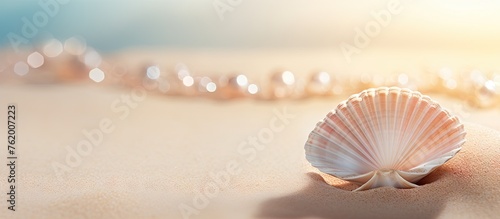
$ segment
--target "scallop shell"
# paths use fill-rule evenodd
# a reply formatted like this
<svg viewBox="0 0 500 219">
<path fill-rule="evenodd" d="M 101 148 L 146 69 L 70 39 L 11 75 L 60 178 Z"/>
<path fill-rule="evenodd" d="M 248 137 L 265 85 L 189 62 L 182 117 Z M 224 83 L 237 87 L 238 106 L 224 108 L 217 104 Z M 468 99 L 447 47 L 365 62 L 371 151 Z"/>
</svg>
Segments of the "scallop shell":
<svg viewBox="0 0 500 219">
<path fill-rule="evenodd" d="M 465 141 L 466 133 L 463 126 L 457 117 L 451 115 L 436 102 L 418 92 L 394 87 L 372 88 L 352 96 L 347 100 L 339 104 L 336 109 L 327 114 L 326 118 L 319 122 L 310 134 L 305 146 L 306 159 L 315 167 L 321 171 L 351 182 L 361 185 L 357 190 L 365 190 L 385 186 L 400 188 L 408 188 L 419 187 L 415 183 L 449 160 L 458 152 Z"/>
</svg>

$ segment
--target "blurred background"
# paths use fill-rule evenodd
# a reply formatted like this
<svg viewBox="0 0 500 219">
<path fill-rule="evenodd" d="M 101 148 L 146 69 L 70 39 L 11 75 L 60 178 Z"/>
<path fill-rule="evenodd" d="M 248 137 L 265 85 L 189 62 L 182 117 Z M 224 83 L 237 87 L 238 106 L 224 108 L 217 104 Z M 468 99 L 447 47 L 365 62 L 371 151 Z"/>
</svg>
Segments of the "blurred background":
<svg viewBox="0 0 500 219">
<path fill-rule="evenodd" d="M 372 82 L 369 86 L 396 85 L 387 82 L 388 75 L 406 74 L 403 77 L 426 79 L 428 73 L 442 79 L 446 89 L 489 89 L 490 95 L 497 95 L 500 84 L 500 72 L 497 67 L 500 56 L 500 29 L 499 20 L 500 2 L 489 0 L 478 1 L 466 0 L 417 1 L 403 0 L 350 1 L 330 0 L 307 1 L 303 0 L 250 1 L 240 0 L 193 0 L 179 1 L 169 0 L 127 1 L 109 0 L 97 1 L 67 0 L 4 1 L 0 10 L 0 79 L 11 78 L 40 80 L 49 77 L 30 73 L 39 71 L 46 72 L 56 71 L 70 73 L 79 71 L 84 75 L 98 75 L 99 83 L 110 72 L 118 68 L 137 73 L 144 73 L 149 65 L 158 65 L 161 71 L 172 70 L 179 63 L 186 63 L 193 74 L 212 75 L 245 74 L 250 77 L 267 79 L 273 72 L 289 70 L 305 80 L 311 72 L 324 71 L 347 78 L 357 75 L 353 80 L 360 81 L 359 75 L 368 74 Z M 60 67 L 62 62 L 56 58 L 61 54 L 69 54 L 77 58 L 68 68 Z M 377 77 L 382 78 L 382 83 L 375 83 Z M 467 85 L 467 80 L 474 80 L 473 85 Z M 100 68 L 98 72 L 89 72 L 95 68 Z"/>
<path fill-rule="evenodd" d="M 130 47 L 214 48 L 329 48 L 337 51 L 341 42 L 352 43 L 356 27 L 362 28 L 373 19 L 372 12 L 387 10 L 387 6 L 391 1 L 378 0 L 374 1 L 356 1 L 322 0 L 311 1 L 299 0 L 251 1 L 239 0 L 187 0 L 183 1 L 165 0 L 130 1 L 108 0 L 97 1 L 67 0 L 3 1 L 0 10 L 0 45 L 5 49 L 12 49 L 12 44 L 7 36 L 12 33 L 22 36 L 22 29 L 25 24 L 23 19 L 43 25 L 37 25 L 38 32 L 32 37 L 24 37 L 29 42 L 23 42 L 21 46 L 30 47 L 50 38 L 62 40 L 75 36 L 83 37 L 88 43 L 102 52 L 114 52 Z M 373 40 L 370 47 L 443 50 L 479 52 L 497 51 L 500 47 L 500 24 L 498 26 L 500 2 L 491 0 L 474 1 L 470 0 L 413 1 L 407 0 L 394 1 L 400 4 L 401 13 L 393 14 L 390 24 L 381 31 L 380 36 Z M 49 15 L 47 20 L 40 16 L 39 11 Z"/>
</svg>

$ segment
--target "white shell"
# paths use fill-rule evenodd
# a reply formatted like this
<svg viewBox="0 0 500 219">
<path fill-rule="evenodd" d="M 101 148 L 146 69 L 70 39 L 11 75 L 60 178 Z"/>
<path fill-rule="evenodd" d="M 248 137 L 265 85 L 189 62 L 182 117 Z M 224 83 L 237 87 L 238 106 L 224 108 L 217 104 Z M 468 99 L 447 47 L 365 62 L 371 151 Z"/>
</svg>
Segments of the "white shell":
<svg viewBox="0 0 500 219">
<path fill-rule="evenodd" d="M 428 97 L 407 89 L 381 87 L 376 89 L 369 89 L 352 96 L 347 100 L 341 103 L 322 120 L 316 126 L 310 134 L 305 146 L 306 159 L 315 167 L 321 171 L 361 185 L 357 190 L 364 190 L 384 186 L 399 188 L 407 188 L 418 187 L 415 183 L 443 164 L 457 153 L 465 141 L 465 129 L 456 116 L 451 115 Z"/>
</svg>

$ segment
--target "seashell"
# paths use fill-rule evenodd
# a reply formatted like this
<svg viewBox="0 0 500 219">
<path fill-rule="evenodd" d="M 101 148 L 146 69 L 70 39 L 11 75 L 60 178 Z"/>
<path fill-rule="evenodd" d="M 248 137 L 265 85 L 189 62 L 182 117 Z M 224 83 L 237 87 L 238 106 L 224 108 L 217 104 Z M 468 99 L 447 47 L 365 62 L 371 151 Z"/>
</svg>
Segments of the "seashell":
<svg viewBox="0 0 500 219">
<path fill-rule="evenodd" d="M 457 117 L 451 115 L 436 102 L 418 92 L 394 87 L 383 87 L 374 89 L 369 89 L 352 96 L 347 100 L 339 104 L 336 109 L 327 114 L 326 118 L 319 122 L 310 134 L 305 146 L 306 159 L 315 167 L 321 171 L 351 182 L 362 185 L 354 191 L 386 186 L 398 188 L 408 188 L 419 187 L 415 183 L 449 160 L 458 152 L 465 141 L 466 133 L 463 126 Z"/>
</svg>

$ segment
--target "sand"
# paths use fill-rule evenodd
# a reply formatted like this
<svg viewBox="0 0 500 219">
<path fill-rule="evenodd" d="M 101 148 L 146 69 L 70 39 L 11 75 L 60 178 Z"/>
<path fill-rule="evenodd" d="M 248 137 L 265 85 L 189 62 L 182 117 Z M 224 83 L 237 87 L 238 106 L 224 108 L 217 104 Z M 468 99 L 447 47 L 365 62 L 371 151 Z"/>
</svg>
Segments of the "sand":
<svg viewBox="0 0 500 219">
<path fill-rule="evenodd" d="M 500 132 L 478 125 L 466 122 L 467 142 L 455 157 L 420 182 L 421 187 L 413 189 L 380 188 L 361 192 L 351 192 L 356 186 L 321 173 L 309 165 L 305 159 L 303 145 L 314 124 L 336 105 L 339 100 L 317 100 L 272 102 L 233 101 L 224 103 L 208 100 L 194 101 L 182 98 L 167 98 L 151 95 L 141 102 L 123 119 L 111 109 L 112 103 L 131 91 L 73 85 L 69 86 L 16 87 L 3 86 L 0 90 L 0 106 L 15 102 L 19 109 L 19 145 L 17 207 L 15 212 L 7 211 L 7 201 L 0 202 L 0 218 L 183 218 L 179 207 L 193 207 L 190 218 L 498 218 L 500 214 Z M 104 137 L 82 161 L 58 178 L 53 166 L 54 162 L 64 164 L 69 150 L 74 149 L 85 136 L 81 133 L 97 127 L 102 119 L 111 119 L 115 129 Z M 282 130 L 273 134 L 273 138 L 253 154 L 241 154 L 238 147 L 266 128 L 276 115 L 276 111 L 285 109 L 294 116 Z M 235 169 L 227 183 L 218 184 L 211 175 L 229 169 Z M 6 166 L 0 172 L 0 189 L 6 193 L 6 176 Z M 1 154 L 0 163 L 6 163 L 5 154 Z M 6 108 L 1 107 L 0 115 L 6 115 Z M 6 142 L 5 135 L 0 135 L 0 142 Z M 206 202 L 200 202 L 201 193 Z M 1 126 L 0 133 L 6 129 Z"/>
<path fill-rule="evenodd" d="M 496 218 L 500 217 L 500 133 L 474 124 L 467 124 L 468 139 L 463 148 L 455 157 L 419 182 L 420 187 L 412 189 L 381 188 L 358 192 L 350 192 L 358 186 L 326 174 L 315 172 L 308 173 L 310 180 L 309 184 L 299 192 L 265 202 L 259 215 L 267 217 L 292 218 L 312 217 L 319 218 Z"/>
</svg>

